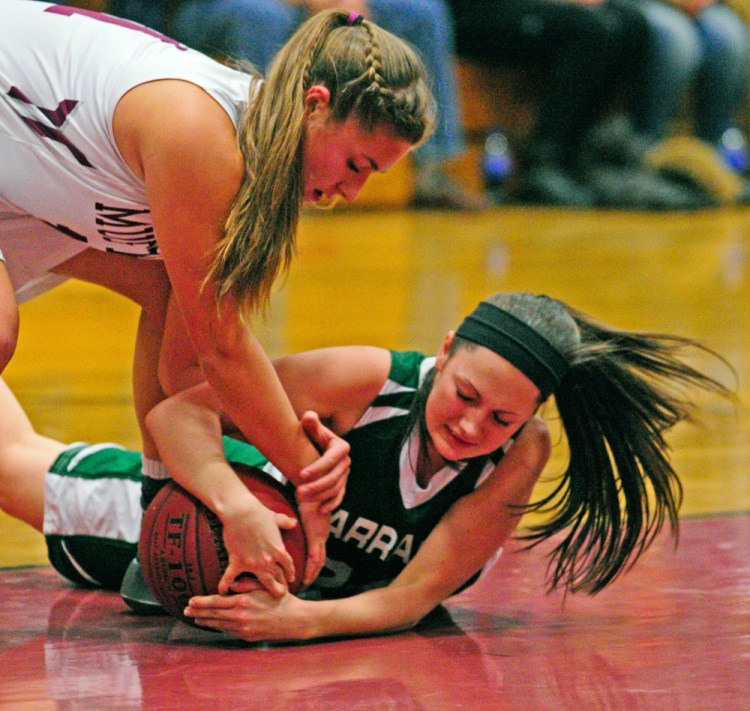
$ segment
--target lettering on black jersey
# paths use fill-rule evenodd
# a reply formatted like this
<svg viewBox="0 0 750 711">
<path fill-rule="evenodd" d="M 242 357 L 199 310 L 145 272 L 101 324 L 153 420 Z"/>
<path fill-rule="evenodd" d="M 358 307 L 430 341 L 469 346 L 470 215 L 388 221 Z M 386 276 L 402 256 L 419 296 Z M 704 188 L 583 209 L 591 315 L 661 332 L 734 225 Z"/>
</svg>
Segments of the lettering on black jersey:
<svg viewBox="0 0 750 711">
<path fill-rule="evenodd" d="M 368 554 L 377 555 L 382 562 L 393 556 L 403 559 L 404 566 L 408 563 L 412 556 L 414 540 L 413 534 L 401 535 L 393 528 L 359 516 L 353 522 L 349 522 L 349 512 L 343 509 L 337 509 L 332 516 L 330 524 L 330 534 L 343 542 L 351 542 Z"/>
</svg>

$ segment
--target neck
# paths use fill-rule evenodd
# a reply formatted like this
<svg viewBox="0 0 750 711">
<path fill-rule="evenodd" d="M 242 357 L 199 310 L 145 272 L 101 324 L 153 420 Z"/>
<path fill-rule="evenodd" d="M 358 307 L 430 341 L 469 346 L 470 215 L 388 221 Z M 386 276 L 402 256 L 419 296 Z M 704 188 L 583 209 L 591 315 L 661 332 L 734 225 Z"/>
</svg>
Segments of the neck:
<svg viewBox="0 0 750 711">
<path fill-rule="evenodd" d="M 417 462 L 417 466 L 416 477 L 418 484 L 424 488 L 428 485 L 434 475 L 439 471 L 446 466 L 447 462 L 436 450 L 432 442 L 427 442 L 426 450 L 420 447 Z"/>
</svg>

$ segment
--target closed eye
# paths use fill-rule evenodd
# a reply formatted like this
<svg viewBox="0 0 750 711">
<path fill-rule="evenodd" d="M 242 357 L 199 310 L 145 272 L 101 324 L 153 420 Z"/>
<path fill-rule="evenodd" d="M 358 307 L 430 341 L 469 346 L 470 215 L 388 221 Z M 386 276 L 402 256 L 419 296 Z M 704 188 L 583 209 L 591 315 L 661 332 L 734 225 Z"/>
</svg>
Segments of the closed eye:
<svg viewBox="0 0 750 711">
<path fill-rule="evenodd" d="M 347 168 L 354 172 L 358 174 L 360 171 L 353 160 L 352 161 L 351 159 L 347 161 Z"/>
</svg>

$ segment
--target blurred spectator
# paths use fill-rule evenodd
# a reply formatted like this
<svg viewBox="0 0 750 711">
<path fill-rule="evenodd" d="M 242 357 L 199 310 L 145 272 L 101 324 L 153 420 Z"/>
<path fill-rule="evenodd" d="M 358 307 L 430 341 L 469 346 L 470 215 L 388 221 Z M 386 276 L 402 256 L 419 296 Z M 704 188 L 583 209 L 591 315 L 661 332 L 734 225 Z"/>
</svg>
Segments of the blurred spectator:
<svg viewBox="0 0 750 711">
<path fill-rule="evenodd" d="M 653 29 L 654 41 L 653 50 L 648 59 L 644 82 L 633 108 L 634 126 L 655 144 L 665 138 L 678 111 L 692 87 L 690 104 L 695 135 L 715 150 L 725 161 L 728 167 L 739 172 L 746 170 L 748 159 L 743 136 L 736 123 L 736 117 L 746 98 L 750 41 L 744 20 L 726 4 L 712 0 L 633 0 L 641 10 Z"/>
<path fill-rule="evenodd" d="M 458 54 L 481 62 L 516 66 L 533 77 L 538 87 L 537 119 L 521 152 L 516 198 L 525 202 L 577 207 L 601 206 L 655 209 L 688 209 L 704 204 L 691 188 L 671 182 L 650 168 L 644 159 L 643 143 L 623 120 L 600 124 L 618 98 L 627 97 L 643 76 L 652 40 L 649 26 L 640 11 L 625 0 L 589 0 L 554 2 L 547 0 L 450 0 L 454 15 Z"/>
</svg>

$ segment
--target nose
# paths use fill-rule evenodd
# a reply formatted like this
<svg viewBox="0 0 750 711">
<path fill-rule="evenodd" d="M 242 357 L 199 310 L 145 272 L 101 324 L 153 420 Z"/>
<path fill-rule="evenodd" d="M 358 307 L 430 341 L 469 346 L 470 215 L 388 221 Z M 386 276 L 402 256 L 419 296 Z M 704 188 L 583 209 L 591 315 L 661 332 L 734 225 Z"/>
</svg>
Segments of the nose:
<svg viewBox="0 0 750 711">
<path fill-rule="evenodd" d="M 475 411 L 466 411 L 463 415 L 460 421 L 461 430 L 468 439 L 476 439 L 479 435 L 481 431 L 481 415 Z"/>
</svg>

